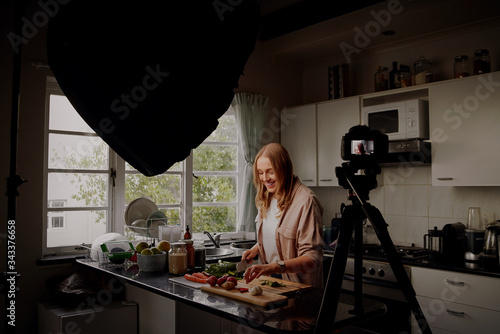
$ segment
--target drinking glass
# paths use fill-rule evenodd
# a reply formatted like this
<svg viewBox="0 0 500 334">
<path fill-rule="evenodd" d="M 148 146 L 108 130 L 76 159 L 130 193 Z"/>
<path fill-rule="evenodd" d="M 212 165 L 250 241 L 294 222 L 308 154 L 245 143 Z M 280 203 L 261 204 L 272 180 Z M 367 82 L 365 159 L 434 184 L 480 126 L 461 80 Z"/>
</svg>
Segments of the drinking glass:
<svg viewBox="0 0 500 334">
<path fill-rule="evenodd" d="M 484 231 L 484 227 L 482 221 L 480 209 L 479 207 L 469 207 L 468 212 L 468 221 L 467 228 L 470 230 Z"/>
<path fill-rule="evenodd" d="M 171 238 L 171 242 L 179 242 L 179 241 L 181 238 L 182 229 L 180 223 L 178 223 L 174 225 L 171 225 L 172 229 Z"/>
<path fill-rule="evenodd" d="M 160 226 L 159 227 L 159 235 L 161 240 L 171 241 L 172 227 L 171 225 L 162 225 Z"/>
</svg>

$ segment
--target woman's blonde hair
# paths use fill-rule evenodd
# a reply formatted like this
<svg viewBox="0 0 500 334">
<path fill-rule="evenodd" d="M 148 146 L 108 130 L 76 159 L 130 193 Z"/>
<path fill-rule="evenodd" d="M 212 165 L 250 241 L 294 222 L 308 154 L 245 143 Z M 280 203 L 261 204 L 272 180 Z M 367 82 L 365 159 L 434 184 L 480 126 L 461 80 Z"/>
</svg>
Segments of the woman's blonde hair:
<svg viewBox="0 0 500 334">
<path fill-rule="evenodd" d="M 259 158 L 264 157 L 268 158 L 274 170 L 279 187 L 276 192 L 278 203 L 278 209 L 282 212 L 291 201 L 292 189 L 294 176 L 293 175 L 293 168 L 291 160 L 287 151 L 281 144 L 275 143 L 270 143 L 263 147 L 256 156 L 253 168 L 253 181 L 257 191 L 255 200 L 256 206 L 260 213 L 265 217 L 273 197 L 269 193 L 263 182 L 260 180 L 257 168 L 257 162 Z"/>
</svg>

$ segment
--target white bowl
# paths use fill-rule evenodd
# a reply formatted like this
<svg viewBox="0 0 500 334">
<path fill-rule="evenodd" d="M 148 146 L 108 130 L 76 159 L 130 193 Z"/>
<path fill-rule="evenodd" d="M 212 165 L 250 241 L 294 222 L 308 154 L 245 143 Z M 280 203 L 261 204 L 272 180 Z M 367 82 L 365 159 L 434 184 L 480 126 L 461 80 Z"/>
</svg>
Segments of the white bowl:
<svg viewBox="0 0 500 334">
<path fill-rule="evenodd" d="M 161 254 L 145 255 L 137 254 L 137 263 L 139 267 L 142 272 L 151 272 L 162 271 L 166 269 L 167 253 L 163 252 Z"/>
</svg>

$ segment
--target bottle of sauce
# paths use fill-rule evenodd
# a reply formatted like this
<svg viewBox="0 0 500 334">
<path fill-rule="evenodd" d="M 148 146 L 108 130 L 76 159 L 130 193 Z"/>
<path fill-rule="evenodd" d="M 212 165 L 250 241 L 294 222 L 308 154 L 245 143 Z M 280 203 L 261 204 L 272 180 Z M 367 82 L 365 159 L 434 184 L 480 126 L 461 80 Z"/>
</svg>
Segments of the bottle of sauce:
<svg viewBox="0 0 500 334">
<path fill-rule="evenodd" d="M 187 273 L 187 257 L 186 244 L 183 242 L 176 242 L 171 244 L 171 248 L 169 252 L 169 270 L 170 274 L 179 275 L 183 275 Z"/>
<path fill-rule="evenodd" d="M 191 235 L 190 231 L 189 226 L 186 226 L 186 230 L 184 235 L 184 239 L 191 239 Z"/>
<path fill-rule="evenodd" d="M 192 272 L 195 268 L 195 250 L 193 244 L 193 240 L 191 239 L 186 239 L 182 242 L 184 242 L 186 246 L 187 260 L 187 268 L 188 272 Z"/>
<path fill-rule="evenodd" d="M 196 239 L 195 241 L 194 239 L 195 260 L 195 271 L 201 271 L 205 270 L 206 260 L 206 248 L 205 248 L 203 239 Z"/>
</svg>

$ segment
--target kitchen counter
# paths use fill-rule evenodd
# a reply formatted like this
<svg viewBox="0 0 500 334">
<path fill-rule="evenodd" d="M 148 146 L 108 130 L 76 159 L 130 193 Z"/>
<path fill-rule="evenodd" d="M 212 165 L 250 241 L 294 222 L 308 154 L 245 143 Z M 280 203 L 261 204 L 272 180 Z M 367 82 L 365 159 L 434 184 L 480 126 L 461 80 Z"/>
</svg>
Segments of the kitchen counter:
<svg viewBox="0 0 500 334">
<path fill-rule="evenodd" d="M 273 305 L 269 308 L 265 308 L 217 295 L 205 292 L 198 289 L 175 283 L 170 281 L 171 274 L 164 272 L 149 273 L 141 272 L 133 272 L 125 270 L 124 266 L 104 266 L 88 259 L 80 259 L 76 262 L 83 267 L 93 269 L 105 274 L 114 276 L 124 283 L 132 284 L 159 295 L 188 305 L 235 322 L 266 333 L 312 333 L 322 300 L 323 290 L 315 289 L 300 292 L 290 296 L 287 305 Z M 335 327 L 343 328 L 361 319 L 349 313 L 353 304 L 353 298 L 350 294 L 342 293 L 339 300 Z M 380 315 L 385 312 L 385 307 L 382 303 L 365 298 L 364 303 L 366 313 L 364 318 Z"/>
</svg>

